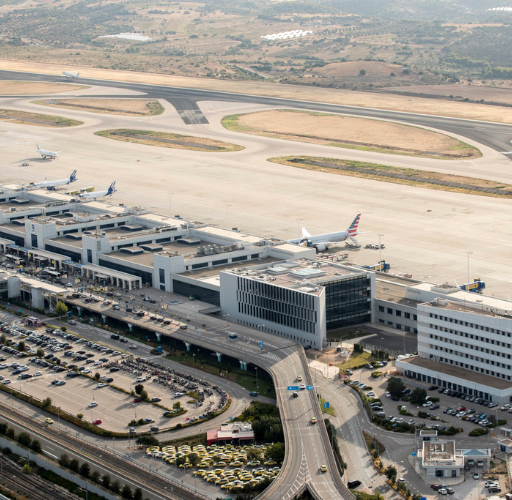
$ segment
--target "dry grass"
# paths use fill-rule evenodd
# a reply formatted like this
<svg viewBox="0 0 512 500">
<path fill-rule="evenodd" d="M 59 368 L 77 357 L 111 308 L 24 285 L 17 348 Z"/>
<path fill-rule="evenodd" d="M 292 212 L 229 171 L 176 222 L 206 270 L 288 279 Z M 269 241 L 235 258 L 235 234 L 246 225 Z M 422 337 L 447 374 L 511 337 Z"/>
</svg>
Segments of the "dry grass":
<svg viewBox="0 0 512 500">
<path fill-rule="evenodd" d="M 189 136 L 178 134 L 158 132 L 143 130 L 121 129 L 114 129 L 95 132 L 95 135 L 125 142 L 131 142 L 139 144 L 162 147 L 207 152 L 230 152 L 243 150 L 244 147 L 237 145 L 211 139 Z"/>
<path fill-rule="evenodd" d="M 92 68 L 69 65 L 68 71 L 81 71 L 84 78 L 93 78 L 159 85 L 173 86 L 247 94 L 322 102 L 335 104 L 374 108 L 442 116 L 506 123 L 512 123 L 512 109 L 483 106 L 472 103 L 438 101 L 434 100 L 392 95 L 376 94 L 339 89 L 307 87 L 292 85 L 262 82 L 230 81 L 205 78 L 186 77 Z M 46 64 L 22 61 L 0 60 L 2 69 L 8 71 L 34 72 L 58 75 L 62 72 L 60 64 Z"/>
<path fill-rule="evenodd" d="M 241 115 L 232 115 L 225 118 L 222 122 L 225 127 L 231 130 L 247 133 L 297 141 L 381 152 L 416 156 L 441 157 L 445 159 L 474 158 L 481 156 L 479 151 L 458 140 L 443 134 L 416 127 L 390 122 L 353 117 L 293 110 L 272 110 Z"/>
<path fill-rule="evenodd" d="M 488 180 L 420 170 L 409 168 L 394 167 L 372 163 L 338 159 L 301 156 L 303 157 L 280 157 L 268 158 L 269 162 L 336 175 L 343 175 L 362 178 L 384 182 L 414 186 L 428 189 L 439 190 L 476 195 L 511 199 L 508 193 L 498 194 L 474 190 L 470 188 L 456 187 L 424 182 L 385 176 L 386 172 L 401 174 L 436 181 L 443 181 L 485 188 L 500 189 L 507 191 L 512 191 L 512 186 Z M 322 162 L 332 164 L 333 168 L 289 161 L 293 159 Z M 338 166 L 362 168 L 365 172 L 337 169 Z"/>
<path fill-rule="evenodd" d="M 22 95 L 45 94 L 49 94 L 67 92 L 78 90 L 84 90 L 91 87 L 82 85 L 39 82 L 7 81 L 0 81 L 0 95 Z"/>
<path fill-rule="evenodd" d="M 155 116 L 163 113 L 164 108 L 157 100 L 131 99 L 50 99 L 52 100 L 34 101 L 35 104 L 43 105 L 53 107 L 64 108 L 97 113 L 102 113 L 129 116 Z"/>
<path fill-rule="evenodd" d="M 0 109 L 0 120 L 8 120 L 13 123 L 33 125 L 37 126 L 56 127 L 65 127 L 81 125 L 83 122 L 57 116 L 40 114 L 21 111 L 8 109 Z"/>
</svg>

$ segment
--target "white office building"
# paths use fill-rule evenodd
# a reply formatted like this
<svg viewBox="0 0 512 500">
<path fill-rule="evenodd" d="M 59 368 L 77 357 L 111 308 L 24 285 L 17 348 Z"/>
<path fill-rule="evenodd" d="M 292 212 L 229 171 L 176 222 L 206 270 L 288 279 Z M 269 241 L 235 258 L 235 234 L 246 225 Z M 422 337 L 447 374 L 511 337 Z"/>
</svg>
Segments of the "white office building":
<svg viewBox="0 0 512 500">
<path fill-rule="evenodd" d="M 490 401 L 501 403 L 512 402 L 512 312 L 502 308 L 505 302 L 479 295 L 472 303 L 458 302 L 440 298 L 418 305 L 418 356 L 396 361 L 397 368 L 407 376 Z"/>
</svg>

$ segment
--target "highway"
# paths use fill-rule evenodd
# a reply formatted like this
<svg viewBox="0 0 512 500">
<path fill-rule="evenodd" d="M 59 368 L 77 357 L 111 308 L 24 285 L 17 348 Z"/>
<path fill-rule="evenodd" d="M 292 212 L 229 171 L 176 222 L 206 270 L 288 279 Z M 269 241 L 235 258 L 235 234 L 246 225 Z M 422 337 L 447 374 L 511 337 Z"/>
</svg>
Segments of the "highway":
<svg viewBox="0 0 512 500">
<path fill-rule="evenodd" d="M 94 79 L 76 78 L 75 83 L 142 92 L 147 95 L 130 97 L 152 98 L 164 99 L 173 105 L 177 110 L 186 124 L 199 124 L 208 122 L 197 106 L 198 101 L 211 101 L 234 102 L 242 104 L 255 104 L 296 108 L 315 111 L 347 114 L 355 116 L 396 121 L 432 128 L 460 135 L 489 147 L 497 151 L 507 151 L 511 150 L 512 132 L 512 125 L 410 113 L 322 103 L 224 92 L 162 86 Z M 0 71 L 0 79 L 5 80 L 43 81 L 63 83 L 70 81 L 66 77 L 33 73 L 5 71 Z M 88 94 L 88 98 L 95 97 Z M 111 98 L 116 96 L 107 95 Z"/>
<path fill-rule="evenodd" d="M 83 299 L 66 299 L 67 303 L 157 332 L 228 355 L 236 359 L 252 363 L 268 371 L 273 377 L 285 435 L 286 449 L 286 456 L 281 473 L 271 486 L 260 495 L 261 499 L 275 499 L 277 494 L 279 498 L 289 500 L 299 493 L 309 484 L 313 485 L 314 489 L 323 500 L 343 498 L 352 498 L 337 470 L 318 402 L 314 391 L 299 391 L 299 397 L 294 399 L 287 386 L 297 385 L 296 376 L 301 375 L 307 385 L 314 385 L 302 347 L 292 341 L 237 325 L 238 341 L 229 341 L 224 330 L 225 320 L 208 316 L 201 317 L 200 321 L 192 319 L 187 330 L 177 329 L 171 332 L 165 327 L 150 321 L 148 317 L 142 318 L 132 315 L 128 316 L 123 310 L 115 311 L 111 308 L 106 308 L 99 303 L 84 303 Z M 191 312 L 183 304 L 172 305 L 172 313 L 185 316 Z M 320 470 L 320 465 L 327 465 L 328 470 L 324 474 Z M 311 417 L 317 418 L 318 424 L 310 424 Z M 260 349 L 260 341 L 264 341 L 264 348 Z M 203 329 L 202 324 L 207 324 L 207 330 Z"/>
</svg>

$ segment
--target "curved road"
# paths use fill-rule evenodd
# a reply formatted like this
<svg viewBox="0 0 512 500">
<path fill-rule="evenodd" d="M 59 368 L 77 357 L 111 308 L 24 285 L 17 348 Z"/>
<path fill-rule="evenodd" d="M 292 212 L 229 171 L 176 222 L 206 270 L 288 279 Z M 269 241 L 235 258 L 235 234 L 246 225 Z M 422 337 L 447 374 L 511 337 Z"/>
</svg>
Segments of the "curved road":
<svg viewBox="0 0 512 500">
<path fill-rule="evenodd" d="M 163 86 L 95 79 L 77 78 L 72 82 L 142 92 L 148 95 L 131 97 L 153 98 L 164 99 L 171 103 L 179 111 L 189 112 L 181 117 L 191 117 L 195 112 L 199 113 L 199 120 L 191 123 L 208 123 L 201 120 L 201 114 L 197 105 L 197 101 L 216 101 L 258 104 L 273 106 L 283 106 L 315 111 L 340 113 L 363 117 L 385 119 L 438 129 L 463 136 L 489 147 L 497 151 L 508 151 L 512 149 L 512 125 L 418 114 L 404 112 L 383 110 L 372 108 L 362 108 L 324 103 L 258 96 L 215 91 Z M 0 80 L 24 80 L 28 81 L 69 82 L 67 77 L 34 73 L 0 71 Z"/>
</svg>

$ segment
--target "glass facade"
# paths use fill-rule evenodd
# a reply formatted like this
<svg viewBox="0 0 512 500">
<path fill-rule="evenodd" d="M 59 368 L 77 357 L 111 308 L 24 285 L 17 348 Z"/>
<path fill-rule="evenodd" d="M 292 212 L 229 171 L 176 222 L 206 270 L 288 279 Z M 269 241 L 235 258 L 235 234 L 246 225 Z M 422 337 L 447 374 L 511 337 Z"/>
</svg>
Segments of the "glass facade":
<svg viewBox="0 0 512 500">
<path fill-rule="evenodd" d="M 324 285 L 326 293 L 326 325 L 327 331 L 371 320 L 371 303 L 368 299 L 370 298 L 370 280 L 365 276 L 357 276 L 337 280 Z"/>
<path fill-rule="evenodd" d="M 64 255 L 68 257 L 73 261 L 79 263 L 80 263 L 82 258 L 82 254 L 78 252 L 74 252 L 70 250 L 66 250 L 52 245 L 46 244 L 45 246 L 45 250 L 47 251 L 56 253 Z"/>
<path fill-rule="evenodd" d="M 132 275 L 140 277 L 142 280 L 143 285 L 148 284 L 149 286 L 153 286 L 153 273 L 144 271 L 138 269 L 126 266 L 121 264 L 117 264 L 103 259 L 99 259 L 99 266 L 105 267 L 109 269 L 115 270 L 126 273 Z"/>
<path fill-rule="evenodd" d="M 239 313 L 245 314 L 309 333 L 316 333 L 317 314 L 314 297 L 310 294 L 247 279 L 239 277 L 237 296 Z"/>
<path fill-rule="evenodd" d="M 182 281 L 173 280 L 173 292 L 177 294 L 183 295 L 188 297 L 192 296 L 194 299 L 199 300 L 212 304 L 216 306 L 220 306 L 220 293 L 216 291 L 205 288 L 187 283 L 181 282 Z"/>
</svg>

